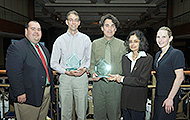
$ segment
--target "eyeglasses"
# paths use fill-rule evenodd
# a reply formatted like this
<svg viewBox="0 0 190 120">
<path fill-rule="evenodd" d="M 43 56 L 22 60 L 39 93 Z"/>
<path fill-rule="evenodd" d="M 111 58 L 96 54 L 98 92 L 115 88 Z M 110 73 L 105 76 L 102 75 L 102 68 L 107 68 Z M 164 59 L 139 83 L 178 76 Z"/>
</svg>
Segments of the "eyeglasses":
<svg viewBox="0 0 190 120">
<path fill-rule="evenodd" d="M 79 19 L 73 19 L 75 20 L 71 19 L 68 19 L 69 22 L 79 22 Z"/>
</svg>

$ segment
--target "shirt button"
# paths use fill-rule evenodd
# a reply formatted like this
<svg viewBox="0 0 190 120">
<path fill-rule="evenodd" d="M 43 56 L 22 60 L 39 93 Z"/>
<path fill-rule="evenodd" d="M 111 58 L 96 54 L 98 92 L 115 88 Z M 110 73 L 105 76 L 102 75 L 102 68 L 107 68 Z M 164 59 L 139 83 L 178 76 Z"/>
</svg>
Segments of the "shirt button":
<svg viewBox="0 0 190 120">
<path fill-rule="evenodd" d="M 44 78 L 44 76 L 41 77 Z"/>
</svg>

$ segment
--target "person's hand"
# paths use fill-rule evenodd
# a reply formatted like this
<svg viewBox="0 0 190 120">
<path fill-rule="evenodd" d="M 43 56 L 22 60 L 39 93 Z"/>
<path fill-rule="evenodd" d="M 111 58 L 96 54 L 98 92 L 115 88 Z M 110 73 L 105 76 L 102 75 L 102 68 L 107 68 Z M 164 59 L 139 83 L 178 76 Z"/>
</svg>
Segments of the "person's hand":
<svg viewBox="0 0 190 120">
<path fill-rule="evenodd" d="M 87 68 L 80 68 L 77 70 L 66 71 L 65 74 L 70 75 L 68 76 L 73 76 L 78 77 L 82 75 L 86 72 Z"/>
<path fill-rule="evenodd" d="M 65 75 L 66 74 L 70 76 L 75 76 L 75 73 L 78 71 L 74 70 L 70 70 L 72 71 L 65 71 Z"/>
<path fill-rule="evenodd" d="M 79 68 L 75 74 L 76 78 L 77 77 L 81 76 L 86 72 L 87 68 Z"/>
<path fill-rule="evenodd" d="M 93 73 L 92 75 L 92 79 L 93 81 L 97 81 L 102 77 L 97 77 L 99 76 L 95 73 Z"/>
<path fill-rule="evenodd" d="M 111 81 L 115 81 L 119 83 L 121 82 L 122 76 L 118 75 L 120 74 L 114 75 L 108 74 L 109 77 L 106 77 L 107 79 Z"/>
<path fill-rule="evenodd" d="M 23 103 L 26 102 L 26 94 L 21 94 L 23 95 L 17 96 L 17 100 L 19 103 Z"/>
<path fill-rule="evenodd" d="M 116 81 L 117 80 L 117 76 L 115 75 L 108 74 L 109 77 L 105 77 L 107 80 L 112 81 Z"/>
<path fill-rule="evenodd" d="M 165 107 L 165 111 L 168 115 L 169 114 L 173 111 L 174 111 L 173 100 L 174 99 L 169 98 L 168 98 L 163 102 L 162 107 Z"/>
<path fill-rule="evenodd" d="M 75 77 L 79 75 L 79 71 L 75 70 L 70 70 L 72 71 L 67 71 L 64 73 L 70 76 L 75 76 Z"/>
</svg>

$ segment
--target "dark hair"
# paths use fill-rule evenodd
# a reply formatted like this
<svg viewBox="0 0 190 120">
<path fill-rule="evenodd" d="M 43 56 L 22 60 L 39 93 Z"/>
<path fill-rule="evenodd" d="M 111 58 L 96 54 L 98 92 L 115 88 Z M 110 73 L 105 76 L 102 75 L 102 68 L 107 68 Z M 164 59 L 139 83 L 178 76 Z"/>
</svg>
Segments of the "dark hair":
<svg viewBox="0 0 190 120">
<path fill-rule="evenodd" d="M 131 32 L 130 32 L 127 38 L 126 37 L 125 45 L 129 52 L 131 51 L 129 45 L 129 40 L 130 36 L 135 35 L 136 35 L 136 36 L 140 41 L 139 47 L 139 51 L 147 51 L 149 47 L 147 46 L 149 45 L 147 40 L 146 37 L 145 37 L 143 32 L 139 30 L 135 30 Z"/>
<path fill-rule="evenodd" d="M 99 25 L 102 26 L 104 26 L 104 23 L 106 19 L 111 19 L 114 24 L 115 24 L 116 28 L 118 28 L 120 24 L 120 23 L 117 18 L 113 16 L 113 15 L 108 13 L 108 14 L 105 15 L 101 17 L 100 22 L 99 20 Z"/>
<path fill-rule="evenodd" d="M 30 20 L 25 23 L 25 28 L 27 28 L 28 29 L 30 21 L 31 22 L 35 22 L 41 24 L 36 20 Z"/>
<path fill-rule="evenodd" d="M 68 20 L 68 16 L 71 14 L 73 14 L 79 17 L 79 21 L 80 21 L 80 17 L 78 12 L 76 10 L 72 10 L 68 12 L 66 16 L 66 20 Z"/>
</svg>

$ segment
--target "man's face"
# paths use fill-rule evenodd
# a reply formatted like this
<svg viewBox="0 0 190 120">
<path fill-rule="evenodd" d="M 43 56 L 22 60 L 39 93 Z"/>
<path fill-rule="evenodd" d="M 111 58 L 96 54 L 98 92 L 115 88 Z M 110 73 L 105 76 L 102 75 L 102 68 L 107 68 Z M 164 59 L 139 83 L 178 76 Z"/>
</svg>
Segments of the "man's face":
<svg viewBox="0 0 190 120">
<path fill-rule="evenodd" d="M 111 19 L 106 19 L 104 22 L 104 24 L 101 28 L 102 32 L 103 30 L 104 36 L 105 38 L 109 40 L 113 37 L 116 31 L 116 27 L 114 23 L 113 23 Z"/>
<path fill-rule="evenodd" d="M 34 22 L 33 21 L 29 22 L 29 27 L 27 28 L 25 28 L 25 34 L 26 38 L 32 42 L 32 43 L 37 44 L 40 40 L 42 36 L 41 27 L 39 23 L 38 22 Z"/>
<path fill-rule="evenodd" d="M 80 24 L 79 16 L 78 16 L 74 14 L 70 14 L 68 17 L 67 21 L 66 19 L 66 23 L 68 26 L 68 28 L 70 32 L 76 32 L 78 28 L 78 27 Z"/>
</svg>

